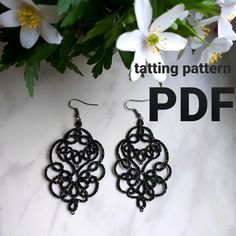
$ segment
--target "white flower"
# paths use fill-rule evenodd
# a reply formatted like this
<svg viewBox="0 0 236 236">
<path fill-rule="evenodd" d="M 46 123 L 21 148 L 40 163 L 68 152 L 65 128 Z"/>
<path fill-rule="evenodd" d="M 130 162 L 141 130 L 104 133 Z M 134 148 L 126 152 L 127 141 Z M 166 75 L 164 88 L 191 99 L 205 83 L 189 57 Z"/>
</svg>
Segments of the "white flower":
<svg viewBox="0 0 236 236">
<path fill-rule="evenodd" d="M 120 36 L 117 41 L 117 48 L 122 51 L 134 51 L 135 53 L 134 60 L 131 66 L 131 80 L 136 81 L 140 77 L 140 73 L 136 73 L 134 65 L 137 63 L 139 65 L 146 65 L 146 61 L 151 64 L 158 63 L 164 64 L 163 60 L 160 54 L 160 50 L 167 51 L 179 51 L 183 49 L 187 45 L 187 40 L 176 34 L 164 32 L 167 29 L 183 14 L 184 10 L 184 5 L 182 4 L 176 6 L 159 17 L 151 24 L 152 18 L 152 8 L 149 0 L 136 0 L 134 5 L 137 22 L 139 29 L 134 31 L 125 33 Z M 157 74 L 153 73 L 154 78 L 155 78 L 161 82 L 166 79 L 166 74 Z"/>
<path fill-rule="evenodd" d="M 52 23 L 56 23 L 60 21 L 60 18 L 56 14 L 56 6 L 48 5 L 35 5 L 32 1 L 24 0 L 0 0 L 0 3 L 6 6 L 9 10 L 5 12 L 0 15 L 0 23 L 1 27 L 16 27 L 21 26 L 20 37 L 20 41 L 22 46 L 27 49 L 32 47 L 37 41 L 40 34 L 48 43 L 55 44 L 60 44 L 62 39 L 62 38 L 58 31 L 54 27 L 49 24 Z"/>
<path fill-rule="evenodd" d="M 233 44 L 234 43 L 230 40 L 226 38 L 217 38 L 212 41 L 212 42 L 202 53 L 199 63 L 206 64 L 204 63 L 213 64 L 218 61 L 219 58 L 222 58 L 222 53 L 228 52 L 232 46 Z"/>
<path fill-rule="evenodd" d="M 209 27 L 207 26 L 218 20 L 218 18 L 219 17 L 215 16 L 208 19 L 204 19 L 199 21 L 198 22 L 193 24 L 193 28 L 199 36 L 200 37 L 203 39 L 204 39 L 208 36 L 211 31 Z M 192 49 L 197 49 L 203 45 L 203 43 L 198 37 L 194 36 L 195 37 L 189 37 L 189 39 L 190 45 Z"/>
<path fill-rule="evenodd" d="M 219 17 L 218 24 L 218 37 L 225 37 L 233 41 L 236 40 L 236 33 L 235 33 L 231 24 L 231 22 L 236 16 L 236 0 L 218 0 L 217 2 L 221 7 L 221 13 Z"/>
<path fill-rule="evenodd" d="M 188 14 L 189 16 L 189 12 L 190 11 L 186 10 L 181 13 L 180 14 L 178 18 L 179 18 L 179 20 L 183 21 L 186 17 L 187 19 Z"/>
<path fill-rule="evenodd" d="M 194 15 L 195 19 L 200 20 L 204 19 L 203 18 L 203 14 L 198 12 L 194 12 Z"/>
</svg>

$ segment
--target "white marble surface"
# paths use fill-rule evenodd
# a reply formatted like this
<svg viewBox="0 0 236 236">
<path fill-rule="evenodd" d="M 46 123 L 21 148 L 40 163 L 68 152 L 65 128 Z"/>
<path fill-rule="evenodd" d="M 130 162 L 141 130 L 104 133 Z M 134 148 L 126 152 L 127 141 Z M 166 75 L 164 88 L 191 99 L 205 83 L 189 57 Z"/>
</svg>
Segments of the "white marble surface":
<svg viewBox="0 0 236 236">
<path fill-rule="evenodd" d="M 144 116 L 146 123 L 161 140 L 169 147 L 170 155 L 170 164 L 173 169 L 173 176 L 168 182 L 169 187 L 166 195 L 149 203 L 144 212 L 140 213 L 136 207 L 134 201 L 117 191 L 115 184 L 116 179 L 111 170 L 115 160 L 114 150 L 117 143 L 123 138 L 127 130 L 135 124 L 135 118 L 132 113 L 123 110 L 123 103 L 127 98 L 144 99 L 148 97 L 150 87 L 156 86 L 156 81 L 150 78 L 140 80 L 136 83 L 131 83 L 127 78 L 127 71 L 120 62 L 119 58 L 115 57 L 112 69 L 108 72 L 104 72 L 100 79 L 93 80 L 83 58 L 78 60 L 85 77 L 81 79 L 71 72 L 60 75 L 44 64 L 40 76 L 40 81 L 36 87 L 35 97 L 32 99 L 27 96 L 21 70 L 12 69 L 0 74 L 0 236 L 73 236 L 77 235 L 128 236 L 236 236 L 236 159 L 235 155 L 236 147 L 236 109 L 227 109 L 222 112 L 221 122 L 211 122 L 210 108 L 204 118 L 196 122 L 180 122 L 180 100 L 179 96 L 180 88 L 191 86 L 200 88 L 210 97 L 211 87 L 230 86 L 235 86 L 234 70 L 231 77 L 223 76 L 194 76 L 188 79 L 170 78 L 164 85 L 173 89 L 178 96 L 177 105 L 172 109 L 160 113 L 159 122 L 148 122 L 148 104 L 137 105 Z M 72 98 L 79 98 L 89 102 L 95 102 L 100 104 L 99 108 L 89 107 L 79 105 L 84 127 L 90 131 L 94 137 L 102 143 L 106 152 L 104 163 L 107 171 L 105 178 L 102 180 L 98 194 L 85 204 L 80 205 L 76 215 L 72 216 L 66 209 L 66 204 L 51 196 L 47 189 L 48 184 L 43 175 L 44 169 L 48 163 L 47 153 L 52 143 L 59 138 L 69 129 L 73 127 L 73 113 L 67 106 L 67 101 Z M 187 53 L 179 63 L 189 62 L 189 57 Z M 169 63 L 176 63 L 175 58 L 168 56 Z M 235 50 L 230 53 L 233 58 Z M 231 64 L 235 65 L 233 59 Z M 236 99 L 234 94 L 234 103 Z"/>
</svg>

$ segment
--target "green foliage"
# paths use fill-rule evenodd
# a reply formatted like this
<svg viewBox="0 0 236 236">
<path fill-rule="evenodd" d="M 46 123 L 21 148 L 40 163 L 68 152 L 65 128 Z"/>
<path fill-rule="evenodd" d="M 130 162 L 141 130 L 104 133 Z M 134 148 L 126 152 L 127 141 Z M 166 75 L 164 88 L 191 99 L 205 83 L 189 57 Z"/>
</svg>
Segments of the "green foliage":
<svg viewBox="0 0 236 236">
<path fill-rule="evenodd" d="M 69 6 L 68 5 L 58 9 L 59 13 L 61 13 L 64 11 L 65 15 L 61 25 L 63 27 L 72 26 L 72 25 L 77 23 L 82 20 L 85 28 L 88 25 L 93 26 L 96 21 L 97 20 L 101 18 L 101 14 L 103 13 L 103 0 L 95 0 L 97 1 L 89 0 L 68 0 L 68 2 L 71 2 L 70 6 L 67 10 L 65 9 Z"/>
<path fill-rule="evenodd" d="M 181 0 L 183 1 L 175 0 L 167 0 L 169 1 L 165 1 L 165 8 L 170 8 L 180 3 L 182 3 L 184 4 L 186 9 L 195 11 L 201 13 L 206 16 L 213 15 L 218 15 L 219 13 L 219 7 L 216 2 L 215 0 L 199 0 L 195 1 L 189 0 Z M 152 0 L 155 1 L 160 1 L 158 0 Z M 165 0 L 160 0 L 163 1 Z"/>
<path fill-rule="evenodd" d="M 153 18 L 156 18 L 162 14 L 165 10 L 165 2 L 168 2 L 164 0 L 151 0 L 151 2 L 153 9 Z"/>
<path fill-rule="evenodd" d="M 95 26 L 89 31 L 83 40 L 83 42 L 85 42 L 97 36 L 105 34 L 111 29 L 115 20 L 116 16 L 116 14 L 112 14 L 110 15 L 109 15 L 100 21 L 96 22 Z"/>
<path fill-rule="evenodd" d="M 73 71 L 82 77 L 82 74 L 78 67 L 73 63 L 73 58 L 82 55 L 88 56 L 88 65 L 92 65 L 92 72 L 95 79 L 101 75 L 104 69 L 108 70 L 111 67 L 113 54 L 116 50 L 116 43 L 117 39 L 122 33 L 138 29 L 133 6 L 135 0 L 37 0 L 32 0 L 37 4 L 48 4 L 53 5 L 57 4 L 57 13 L 62 16 L 62 20 L 58 24 L 54 25 L 63 37 L 62 43 L 59 45 L 48 44 L 41 37 L 38 41 L 31 49 L 24 49 L 19 42 L 19 38 L 20 28 L 0 28 L 0 41 L 5 44 L 2 51 L 0 61 L 0 71 L 5 70 L 12 66 L 18 67 L 25 66 L 25 73 L 24 77 L 30 96 L 33 96 L 34 86 L 37 80 L 41 62 L 45 61 L 55 68 L 58 72 L 63 73 L 68 69 Z M 220 9 L 215 0 L 150 0 L 153 8 L 153 19 L 155 19 L 172 7 L 180 3 L 185 4 L 186 9 L 195 11 L 201 13 L 207 17 L 218 15 Z M 186 38 L 196 35 L 195 31 L 188 21 L 183 21 L 177 20 L 168 31 L 174 32 Z M 118 51 L 126 69 L 130 69 L 134 56 L 134 52 L 126 52 Z M 4 12 L 8 9 L 0 4 L 0 13 Z"/>
<path fill-rule="evenodd" d="M 62 22 L 61 26 L 63 27 L 70 26 L 77 22 L 82 16 L 84 9 L 83 5 L 81 3 L 81 6 L 76 6 L 75 8 L 71 8 L 65 16 L 65 17 Z"/>
<path fill-rule="evenodd" d="M 107 70 L 111 67 L 112 61 L 113 48 L 105 48 L 104 46 L 100 46 L 96 51 L 92 57 L 88 60 L 88 65 L 95 65 L 92 70 L 92 71 L 94 78 L 97 78 L 102 72 L 104 67 Z"/>
<path fill-rule="evenodd" d="M 28 64 L 33 64 L 43 60 L 45 60 L 53 54 L 57 48 L 57 45 L 53 44 L 50 44 L 44 43 L 35 48 L 34 53 L 33 51 L 32 56 L 29 57 L 27 61 Z"/>
<path fill-rule="evenodd" d="M 72 1 L 70 0 L 58 0 L 57 9 L 58 16 L 59 15 L 61 15 L 67 12 L 71 6 L 72 5 Z"/>
<path fill-rule="evenodd" d="M 26 63 L 25 68 L 24 78 L 26 83 L 26 86 L 28 90 L 30 96 L 33 97 L 34 93 L 34 89 L 35 81 L 38 80 L 38 73 L 40 68 L 40 64 L 41 63 L 37 62 L 33 64 L 30 64 Z"/>
<path fill-rule="evenodd" d="M 126 68 L 128 69 L 130 68 L 134 57 L 134 53 L 129 52 L 119 51 L 120 56 Z"/>
</svg>

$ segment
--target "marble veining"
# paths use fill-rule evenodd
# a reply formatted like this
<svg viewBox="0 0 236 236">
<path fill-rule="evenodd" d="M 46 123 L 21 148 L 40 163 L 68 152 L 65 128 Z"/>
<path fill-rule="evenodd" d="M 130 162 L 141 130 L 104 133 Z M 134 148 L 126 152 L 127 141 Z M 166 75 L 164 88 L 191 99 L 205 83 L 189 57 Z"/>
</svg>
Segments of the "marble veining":
<svg viewBox="0 0 236 236">
<path fill-rule="evenodd" d="M 78 235 L 89 236 L 93 235 L 114 236 L 154 236 L 158 235 L 167 236 L 236 236 L 236 161 L 235 154 L 236 138 L 235 127 L 236 109 L 226 109 L 222 111 L 221 122 L 211 122 L 211 113 L 209 109 L 206 115 L 199 122 L 180 122 L 180 87 L 194 86 L 203 90 L 210 99 L 211 87 L 230 86 L 235 86 L 235 68 L 231 76 L 215 76 L 211 75 L 171 78 L 164 85 L 173 89 L 178 97 L 176 106 L 168 111 L 160 112 L 159 122 L 149 122 L 148 103 L 134 104 L 144 116 L 145 125 L 152 129 L 155 136 L 167 145 L 170 155 L 170 162 L 173 172 L 172 178 L 168 181 L 168 189 L 167 194 L 150 202 L 144 212 L 140 213 L 131 199 L 120 193 L 115 187 L 116 179 L 112 171 L 115 160 L 115 147 L 129 129 L 135 125 L 136 120 L 133 114 L 124 110 L 123 104 L 126 99 L 147 99 L 149 94 L 149 87 L 157 86 L 157 82 L 150 77 L 142 79 L 135 83 L 130 82 L 127 77 L 127 72 L 117 55 L 110 71 L 105 71 L 100 79 L 93 80 L 88 68 L 83 58 L 79 58 L 77 62 L 86 76 L 82 79 L 70 72 L 61 75 L 51 69 L 45 63 L 40 74 L 40 82 L 36 86 L 35 96 L 32 100 L 26 93 L 22 70 L 13 69 L 0 74 L 0 236 L 73 236 Z M 70 98 L 79 98 L 88 102 L 98 103 L 100 107 L 89 107 L 79 104 L 83 125 L 105 148 L 105 158 L 103 163 L 106 169 L 106 177 L 101 181 L 98 193 L 86 203 L 80 205 L 77 213 L 73 216 L 67 211 L 64 204 L 59 200 L 52 197 L 48 190 L 48 183 L 44 177 L 44 169 L 48 163 L 48 152 L 51 145 L 67 131 L 73 127 L 73 111 L 68 108 L 67 104 Z M 186 52 L 179 64 L 196 62 L 191 57 L 191 52 Z M 167 62 L 175 65 L 176 61 L 172 54 L 167 56 Z M 226 65 L 234 55 L 233 49 L 225 60 Z M 193 109 L 197 106 L 193 102 Z"/>
</svg>

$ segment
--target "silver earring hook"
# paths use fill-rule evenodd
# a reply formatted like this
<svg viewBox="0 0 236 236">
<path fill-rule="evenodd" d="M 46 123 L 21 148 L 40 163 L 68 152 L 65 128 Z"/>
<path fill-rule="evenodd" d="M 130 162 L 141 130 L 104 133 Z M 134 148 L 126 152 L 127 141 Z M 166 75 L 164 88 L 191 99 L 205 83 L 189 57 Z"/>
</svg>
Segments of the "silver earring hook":
<svg viewBox="0 0 236 236">
<path fill-rule="evenodd" d="M 130 108 L 128 105 L 129 102 L 146 102 L 150 100 L 148 99 L 144 100 L 140 100 L 130 99 L 131 100 L 127 100 L 124 104 L 124 107 L 126 110 L 134 112 L 135 116 L 139 119 L 143 119 L 142 115 L 137 111 L 138 110 L 134 108 Z"/>
<path fill-rule="evenodd" d="M 70 108 L 74 110 L 75 112 L 75 117 L 80 119 L 80 115 L 79 110 L 78 108 L 71 105 L 72 102 L 75 101 L 82 103 L 89 106 L 98 106 L 98 104 L 96 104 L 88 103 L 79 99 L 74 99 L 76 98 L 72 99 L 71 99 L 68 104 Z"/>
</svg>

